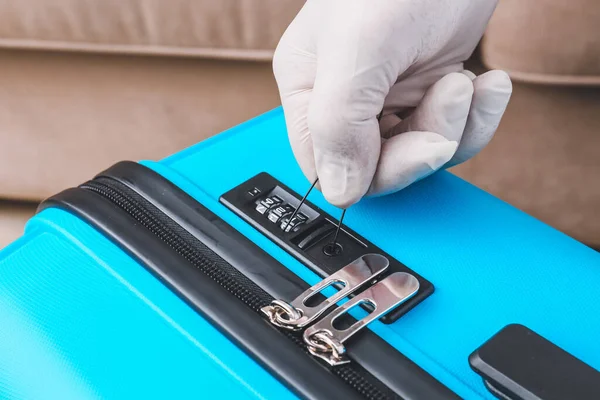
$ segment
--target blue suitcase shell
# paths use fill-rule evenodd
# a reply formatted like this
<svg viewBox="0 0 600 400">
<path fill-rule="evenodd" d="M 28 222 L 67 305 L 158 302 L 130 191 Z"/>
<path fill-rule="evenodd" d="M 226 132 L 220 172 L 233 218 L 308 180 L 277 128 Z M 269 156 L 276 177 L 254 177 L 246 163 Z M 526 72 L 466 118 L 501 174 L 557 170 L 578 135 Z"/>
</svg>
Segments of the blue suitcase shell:
<svg viewBox="0 0 600 400">
<path fill-rule="evenodd" d="M 80 217 L 57 207 L 47 207 L 28 222 L 24 235 L 0 253 L 0 397 L 9 399 L 168 398 L 294 398 L 298 396 L 146 270 L 137 260 Z M 467 399 L 493 398 L 468 363 L 469 354 L 504 326 L 515 322 L 526 325 L 596 369 L 600 369 L 600 295 L 600 254 L 447 172 L 440 172 L 394 195 L 362 201 L 347 213 L 345 224 L 432 282 L 437 289 L 431 296 L 390 326 L 374 321 L 370 329 L 458 395 Z M 304 193 L 309 185 L 294 161 L 286 136 L 283 115 L 279 108 L 159 162 L 146 161 L 141 163 L 175 184 L 309 284 L 316 284 L 321 278 L 220 203 L 219 196 L 259 173 L 266 171 L 298 193 Z M 339 211 L 328 204 L 316 190 L 308 199 L 332 215 L 339 216 Z"/>
</svg>

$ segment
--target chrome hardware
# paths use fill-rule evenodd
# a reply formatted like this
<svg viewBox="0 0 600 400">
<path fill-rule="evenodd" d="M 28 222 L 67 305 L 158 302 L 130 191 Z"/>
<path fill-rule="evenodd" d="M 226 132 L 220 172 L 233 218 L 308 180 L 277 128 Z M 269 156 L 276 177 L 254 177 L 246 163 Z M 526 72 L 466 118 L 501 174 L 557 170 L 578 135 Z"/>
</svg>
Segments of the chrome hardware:
<svg viewBox="0 0 600 400">
<path fill-rule="evenodd" d="M 300 330 L 315 320 L 339 301 L 357 290 L 366 284 L 371 282 L 388 268 L 389 262 L 387 258 L 378 254 L 366 254 L 341 269 L 307 290 L 290 303 L 280 300 L 275 300 L 269 305 L 264 307 L 260 310 L 268 317 L 271 323 L 279 327 L 291 330 Z M 341 286 L 339 291 L 315 306 L 308 306 L 306 302 L 324 289 L 333 285 Z"/>
<path fill-rule="evenodd" d="M 410 298 L 418 292 L 419 282 L 414 276 L 404 272 L 396 272 L 366 290 L 336 309 L 320 321 L 305 330 L 303 337 L 311 354 L 322 359 L 332 366 L 340 365 L 349 362 L 345 354 L 346 350 L 343 343 L 374 320 L 379 318 L 389 311 Z M 343 329 L 338 329 L 334 327 L 336 320 L 353 308 L 366 303 L 371 305 L 374 309 L 370 314 L 355 322 L 350 327 Z"/>
</svg>

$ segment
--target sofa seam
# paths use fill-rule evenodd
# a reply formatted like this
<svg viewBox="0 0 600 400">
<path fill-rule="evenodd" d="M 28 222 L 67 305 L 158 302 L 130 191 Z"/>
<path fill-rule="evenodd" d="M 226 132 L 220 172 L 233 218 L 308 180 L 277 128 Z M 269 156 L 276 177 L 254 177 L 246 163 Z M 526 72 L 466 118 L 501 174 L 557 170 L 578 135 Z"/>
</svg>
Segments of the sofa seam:
<svg viewBox="0 0 600 400">
<path fill-rule="evenodd" d="M 125 44 L 121 45 L 113 44 L 99 44 L 84 42 L 50 41 L 34 39 L 0 39 L 0 49 L 25 50 L 52 51 L 61 51 L 81 53 L 104 54 L 136 55 L 181 57 L 192 58 L 203 58 L 227 60 L 252 61 L 272 61 L 274 50 L 266 49 L 249 49 L 227 48 L 201 47 L 196 48 L 192 47 L 133 44 Z"/>
</svg>

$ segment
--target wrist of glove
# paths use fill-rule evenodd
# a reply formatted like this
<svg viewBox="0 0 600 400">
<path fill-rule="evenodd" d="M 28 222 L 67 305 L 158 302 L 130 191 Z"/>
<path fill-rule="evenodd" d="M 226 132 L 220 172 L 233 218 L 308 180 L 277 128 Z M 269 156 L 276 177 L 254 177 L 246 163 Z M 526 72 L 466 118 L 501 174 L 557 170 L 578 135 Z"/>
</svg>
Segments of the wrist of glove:
<svg viewBox="0 0 600 400">
<path fill-rule="evenodd" d="M 375 8 L 370 0 L 308 0 L 279 43 L 274 57 L 274 70 L 281 96 L 291 145 L 298 163 L 309 180 L 319 177 L 320 188 L 328 201 L 344 209 L 367 195 L 380 195 L 400 190 L 440 169 L 464 162 L 479 152 L 491 139 L 507 106 L 512 90 L 510 79 L 503 71 L 491 71 L 477 77 L 463 69 L 462 63 L 475 49 L 497 1 L 443 0 L 381 0 Z"/>
</svg>

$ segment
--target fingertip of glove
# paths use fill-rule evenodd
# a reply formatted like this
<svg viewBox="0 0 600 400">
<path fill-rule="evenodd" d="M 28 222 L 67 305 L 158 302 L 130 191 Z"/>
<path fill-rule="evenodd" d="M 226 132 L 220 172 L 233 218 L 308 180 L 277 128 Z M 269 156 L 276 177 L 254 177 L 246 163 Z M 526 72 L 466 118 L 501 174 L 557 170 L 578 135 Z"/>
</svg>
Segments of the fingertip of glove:
<svg viewBox="0 0 600 400">
<path fill-rule="evenodd" d="M 343 209 L 346 209 L 360 201 L 365 194 L 360 194 L 359 196 L 346 194 L 339 194 L 327 195 L 326 192 L 323 192 L 325 198 L 328 202 L 336 207 Z"/>
<path fill-rule="evenodd" d="M 438 140 L 429 142 L 428 149 L 430 152 L 429 158 L 425 158 L 424 161 L 429 167 L 432 171 L 436 171 L 439 169 L 452 159 L 458 148 L 459 143 L 457 141 L 447 140 Z"/>
<path fill-rule="evenodd" d="M 476 109 L 491 115 L 496 115 L 504 112 L 512 94 L 512 83 L 510 78 L 506 72 L 501 70 L 492 70 L 478 77 L 474 82 L 476 91 L 475 96 L 475 105 Z"/>
<path fill-rule="evenodd" d="M 466 118 L 472 99 L 474 91 L 473 83 L 470 78 L 462 73 L 450 73 L 443 78 L 436 84 L 432 95 L 437 99 L 438 108 L 443 107 L 439 111 L 444 115 L 447 120 L 451 121 L 460 120 Z"/>
<path fill-rule="evenodd" d="M 451 90 L 450 94 L 462 96 L 463 95 L 469 96 L 473 94 L 473 83 L 470 77 L 460 72 L 452 72 L 443 77 L 439 82 L 441 83 L 445 83 L 447 87 L 447 90 Z"/>
<path fill-rule="evenodd" d="M 462 74 L 466 76 L 472 81 L 476 78 L 476 76 L 472 71 L 468 70 L 464 69 L 466 70 L 461 71 Z"/>
<path fill-rule="evenodd" d="M 512 82 L 509 75 L 505 71 L 501 70 L 491 70 L 477 77 L 474 84 L 475 84 L 479 90 L 479 87 L 484 87 L 491 90 L 508 94 L 512 93 Z"/>
<path fill-rule="evenodd" d="M 411 131 L 395 137 L 389 141 L 384 146 L 381 160 L 373 182 L 367 194 L 376 196 L 401 190 L 413 183 L 429 175 L 443 167 L 452 159 L 458 147 L 458 141 L 449 140 L 437 133 L 426 131 Z"/>
<path fill-rule="evenodd" d="M 357 172 L 339 163 L 331 162 L 322 165 L 319 171 L 319 182 L 323 195 L 328 202 L 337 207 L 345 209 L 359 201 L 364 195 L 367 190 L 362 188 L 360 177 L 356 176 Z"/>
</svg>

